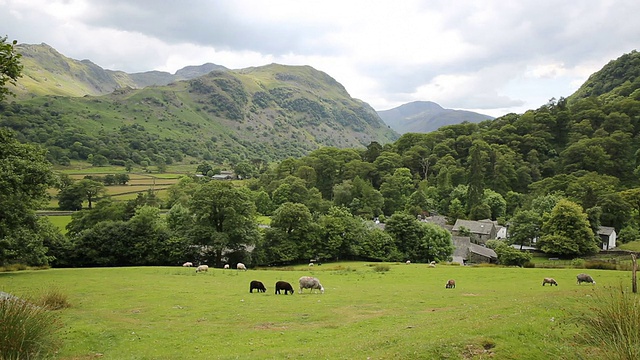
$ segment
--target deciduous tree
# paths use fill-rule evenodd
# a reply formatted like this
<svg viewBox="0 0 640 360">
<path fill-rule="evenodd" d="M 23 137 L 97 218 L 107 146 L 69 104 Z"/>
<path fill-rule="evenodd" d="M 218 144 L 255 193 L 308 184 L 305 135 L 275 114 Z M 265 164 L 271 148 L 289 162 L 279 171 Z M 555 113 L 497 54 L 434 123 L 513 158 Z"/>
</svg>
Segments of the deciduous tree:
<svg viewBox="0 0 640 360">
<path fill-rule="evenodd" d="M 15 46 L 17 43 L 16 39 L 10 42 L 7 42 L 7 36 L 3 37 L 0 37 L 0 101 L 3 101 L 8 95 L 12 94 L 9 90 L 6 85 L 11 84 L 15 85 L 18 78 L 22 76 L 21 71 L 22 73 L 23 66 L 20 62 L 21 54 L 17 53 Z"/>
<path fill-rule="evenodd" d="M 579 256 L 593 254 L 598 250 L 587 216 L 579 205 L 563 198 L 556 205 L 551 212 L 549 218 L 543 223 L 542 230 L 543 235 L 536 244 L 543 252 L 553 254 L 564 256 Z"/>
</svg>

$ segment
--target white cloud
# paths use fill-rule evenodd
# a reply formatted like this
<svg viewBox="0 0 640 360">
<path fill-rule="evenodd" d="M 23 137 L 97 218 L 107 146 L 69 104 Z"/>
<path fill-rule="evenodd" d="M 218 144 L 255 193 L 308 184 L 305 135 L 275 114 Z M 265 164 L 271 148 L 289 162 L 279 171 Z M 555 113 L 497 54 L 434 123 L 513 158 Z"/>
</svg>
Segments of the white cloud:
<svg viewBox="0 0 640 360">
<path fill-rule="evenodd" d="M 490 115 L 537 108 L 553 97 L 568 96 L 602 65 L 640 46 L 640 24 L 634 17 L 640 10 L 640 2 L 628 0 L 561 2 L 546 0 L 509 2 L 494 0 L 426 1 L 414 0 L 398 1 L 276 0 L 240 0 L 228 1 L 194 0 L 184 3 L 168 0 L 112 0 L 108 2 L 93 0 L 0 0 L 0 22 L 10 38 L 25 43 L 47 43 L 65 55 L 77 59 L 89 59 L 105 68 L 130 72 L 157 70 L 173 72 L 185 66 L 211 62 L 231 68 L 258 66 L 274 62 L 295 65 L 309 65 L 326 72 L 344 85 L 349 93 L 381 110 L 418 100 L 435 101 L 446 107 L 461 109 L 482 109 Z"/>
</svg>

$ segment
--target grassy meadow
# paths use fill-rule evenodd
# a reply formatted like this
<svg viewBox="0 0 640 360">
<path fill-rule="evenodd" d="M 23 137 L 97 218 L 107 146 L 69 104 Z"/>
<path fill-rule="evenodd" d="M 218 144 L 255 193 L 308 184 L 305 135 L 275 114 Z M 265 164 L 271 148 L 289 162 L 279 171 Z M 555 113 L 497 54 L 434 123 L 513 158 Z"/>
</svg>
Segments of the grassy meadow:
<svg viewBox="0 0 640 360">
<path fill-rule="evenodd" d="M 423 264 L 388 264 L 388 271 L 376 271 L 376 264 L 353 262 L 310 267 L 302 266 L 279 269 L 251 269 L 246 272 L 210 268 L 208 273 L 196 274 L 193 268 L 171 267 L 57 269 L 0 273 L 0 290 L 20 296 L 34 296 L 53 287 L 67 294 L 71 307 L 58 311 L 63 327 L 60 333 L 63 343 L 58 354 L 58 359 L 182 359 L 193 358 L 216 359 L 285 359 L 289 358 L 334 359 L 559 359 L 607 358 L 599 349 L 587 346 L 579 339 L 580 327 L 572 319 L 573 311 L 589 305 L 597 291 L 609 291 L 630 286 L 630 271 L 586 270 L 597 280 L 597 285 L 576 285 L 575 276 L 584 270 L 572 269 L 557 269 L 442 266 L 431 268 Z M 325 294 L 314 294 L 274 295 L 274 283 L 279 280 L 289 281 L 296 288 L 298 278 L 304 275 L 318 276 L 325 288 Z M 248 293 L 250 280 L 260 280 L 267 286 L 267 293 Z M 543 277 L 553 277 L 560 283 L 558 287 L 541 286 Z M 445 289 L 445 283 L 450 277 L 457 281 L 456 289 Z"/>
</svg>

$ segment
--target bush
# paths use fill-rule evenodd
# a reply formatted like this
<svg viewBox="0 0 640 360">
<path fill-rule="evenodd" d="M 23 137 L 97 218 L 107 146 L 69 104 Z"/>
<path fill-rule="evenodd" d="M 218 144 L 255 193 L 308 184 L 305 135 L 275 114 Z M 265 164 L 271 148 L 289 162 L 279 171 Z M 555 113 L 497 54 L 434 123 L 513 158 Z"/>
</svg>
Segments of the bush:
<svg viewBox="0 0 640 360">
<path fill-rule="evenodd" d="M 585 260 L 581 258 L 576 258 L 571 261 L 571 265 L 575 268 L 584 268 L 585 266 Z"/>
<path fill-rule="evenodd" d="M 603 261 L 596 260 L 594 261 L 587 261 L 584 266 L 587 269 L 598 269 L 611 270 L 615 270 L 617 269 L 617 265 L 615 263 L 611 263 Z"/>
<path fill-rule="evenodd" d="M 0 359 L 33 359 L 44 358 L 52 355 L 58 347 L 57 332 L 60 328 L 58 320 L 54 313 L 25 300 L 14 297 L 0 297 L 0 340 Z"/>
<path fill-rule="evenodd" d="M 536 267 L 535 263 L 531 262 L 532 261 L 528 261 L 523 264 L 524 269 L 525 268 L 534 268 Z"/>
<path fill-rule="evenodd" d="M 386 272 L 390 270 L 390 266 L 389 265 L 381 264 L 376 264 L 374 267 L 374 271 L 377 272 Z"/>
<path fill-rule="evenodd" d="M 606 355 L 606 359 L 621 359 L 628 360 L 640 358 L 640 329 L 637 325 L 640 321 L 640 298 L 635 294 L 623 289 L 621 285 L 619 289 L 609 288 L 599 292 L 593 297 L 588 297 L 583 301 L 588 301 L 576 317 L 577 321 L 584 326 L 584 331 L 580 332 L 584 341 L 602 350 Z"/>
</svg>

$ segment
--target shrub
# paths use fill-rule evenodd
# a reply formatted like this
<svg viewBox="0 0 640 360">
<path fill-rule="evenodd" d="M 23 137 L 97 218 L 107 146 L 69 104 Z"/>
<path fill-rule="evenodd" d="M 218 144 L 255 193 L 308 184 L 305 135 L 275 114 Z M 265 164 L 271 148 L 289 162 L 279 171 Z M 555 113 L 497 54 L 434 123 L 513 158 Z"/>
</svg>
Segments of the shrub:
<svg viewBox="0 0 640 360">
<path fill-rule="evenodd" d="M 58 347 L 57 332 L 60 328 L 58 320 L 54 313 L 25 300 L 13 297 L 1 297 L 0 302 L 0 344 L 0 359 L 32 359 L 45 358 L 53 354 Z"/>
<path fill-rule="evenodd" d="M 385 264 L 376 264 L 374 267 L 374 271 L 377 272 L 386 272 L 390 270 L 390 266 Z"/>
<path fill-rule="evenodd" d="M 571 265 L 576 268 L 584 268 L 585 264 L 586 261 L 584 259 L 580 258 L 576 258 L 571 261 Z"/>
<path fill-rule="evenodd" d="M 590 269 L 598 269 L 611 270 L 615 270 L 617 269 L 617 265 L 615 263 L 611 263 L 603 261 L 596 260 L 594 261 L 587 261 L 584 266 L 585 268 Z"/>
<path fill-rule="evenodd" d="M 619 289 L 609 288 L 595 293 L 595 296 L 586 298 L 587 303 L 577 315 L 576 318 L 580 324 L 584 325 L 584 331 L 580 333 L 583 339 L 588 343 L 603 350 L 608 359 L 623 359 L 628 360 L 640 358 L 640 329 L 637 325 L 640 321 L 640 299 L 637 294 L 624 290 L 621 285 Z"/>
<path fill-rule="evenodd" d="M 523 264 L 524 269 L 525 268 L 534 268 L 536 267 L 535 263 L 531 262 L 532 261 L 528 261 Z"/>
</svg>

